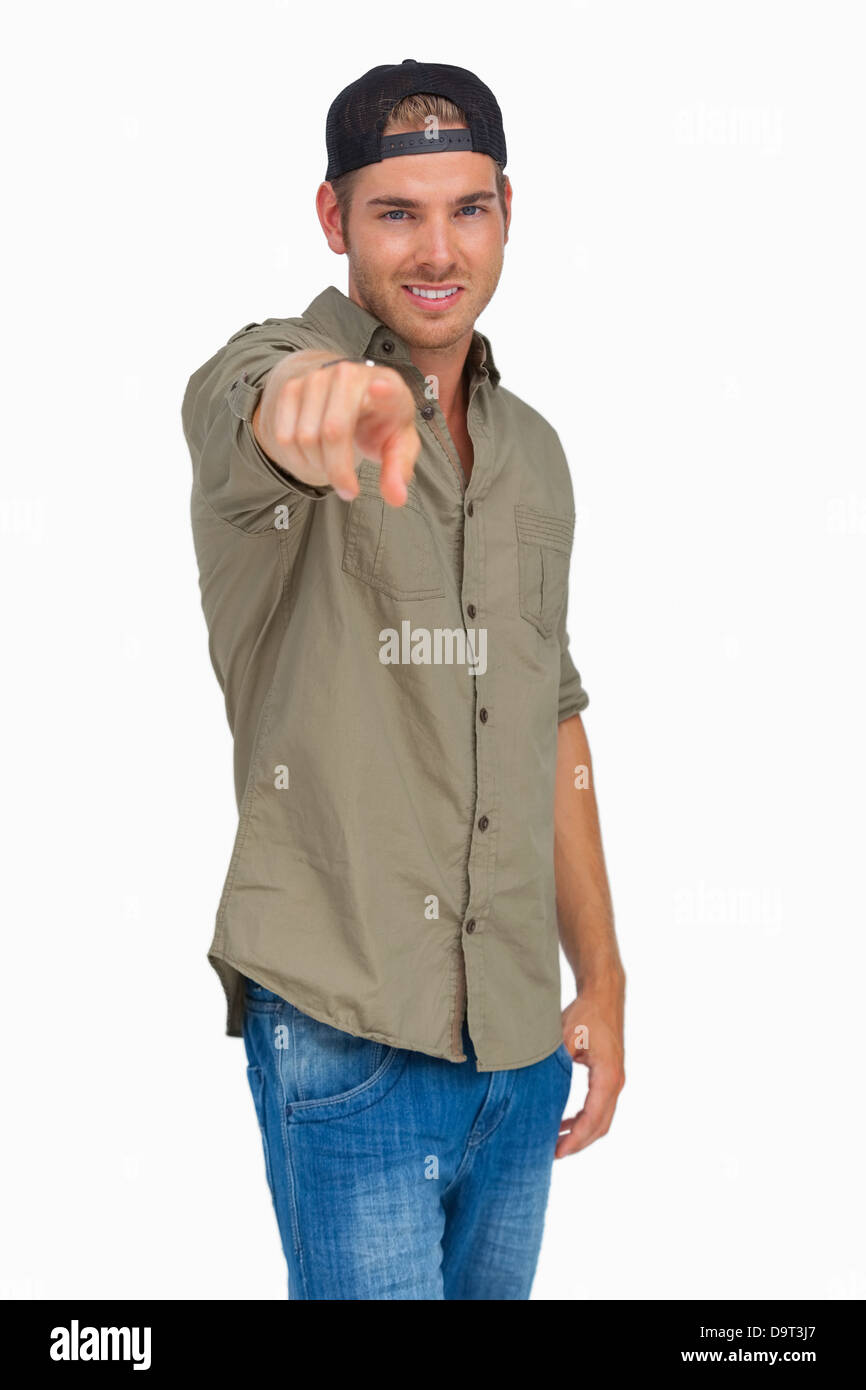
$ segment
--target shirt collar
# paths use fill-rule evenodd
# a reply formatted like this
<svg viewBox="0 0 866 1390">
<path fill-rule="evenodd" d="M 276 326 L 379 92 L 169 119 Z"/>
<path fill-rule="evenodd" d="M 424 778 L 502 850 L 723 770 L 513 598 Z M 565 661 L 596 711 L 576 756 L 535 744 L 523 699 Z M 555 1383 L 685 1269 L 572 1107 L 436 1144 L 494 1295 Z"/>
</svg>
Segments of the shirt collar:
<svg viewBox="0 0 866 1390">
<path fill-rule="evenodd" d="M 304 311 L 303 318 L 311 320 L 329 336 L 344 346 L 351 357 L 371 356 L 378 360 L 411 362 L 409 347 L 398 335 L 380 320 L 352 300 L 335 286 L 331 285 L 314 298 Z M 500 375 L 494 360 L 490 340 L 478 330 L 474 330 L 468 355 L 468 360 L 473 380 L 476 375 L 489 379 L 492 387 L 499 386 Z M 393 345 L 390 350 L 382 347 L 386 341 Z"/>
</svg>

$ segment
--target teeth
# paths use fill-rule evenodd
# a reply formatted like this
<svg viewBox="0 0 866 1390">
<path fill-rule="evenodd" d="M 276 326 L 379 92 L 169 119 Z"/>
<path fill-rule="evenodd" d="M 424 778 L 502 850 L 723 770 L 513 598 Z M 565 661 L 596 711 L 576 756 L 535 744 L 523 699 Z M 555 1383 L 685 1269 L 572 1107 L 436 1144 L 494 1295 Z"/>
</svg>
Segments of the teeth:
<svg viewBox="0 0 866 1390">
<path fill-rule="evenodd" d="M 426 290 L 420 289 L 410 286 L 411 291 L 415 296 L 431 299 L 441 299 L 453 296 L 457 292 L 457 288 L 442 290 Z"/>
</svg>

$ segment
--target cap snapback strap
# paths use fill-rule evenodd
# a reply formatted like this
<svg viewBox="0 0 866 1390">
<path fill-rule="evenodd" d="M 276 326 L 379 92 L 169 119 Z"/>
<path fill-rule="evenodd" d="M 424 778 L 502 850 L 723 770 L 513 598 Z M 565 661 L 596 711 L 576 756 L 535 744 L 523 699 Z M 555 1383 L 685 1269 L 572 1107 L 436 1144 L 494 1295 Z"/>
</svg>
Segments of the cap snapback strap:
<svg viewBox="0 0 866 1390">
<path fill-rule="evenodd" d="M 471 152 L 473 148 L 472 135 L 469 129 L 440 130 L 434 135 L 431 127 L 431 131 L 411 132 L 381 136 L 380 155 L 381 159 L 403 155 L 460 150 Z"/>
</svg>

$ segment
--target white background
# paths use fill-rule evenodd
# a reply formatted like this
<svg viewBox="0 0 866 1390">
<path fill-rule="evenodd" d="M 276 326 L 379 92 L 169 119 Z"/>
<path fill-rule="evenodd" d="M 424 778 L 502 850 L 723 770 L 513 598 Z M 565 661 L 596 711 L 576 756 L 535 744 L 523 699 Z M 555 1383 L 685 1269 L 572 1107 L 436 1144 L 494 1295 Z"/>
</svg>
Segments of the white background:
<svg viewBox="0 0 866 1390">
<path fill-rule="evenodd" d="M 369 67 L 409 56 L 471 67 L 494 89 L 504 114 L 515 206 L 502 282 L 482 320 L 507 386 L 548 416 L 571 459 L 579 522 L 571 578 L 571 646 L 592 701 L 586 713 L 628 987 L 627 1084 L 609 1135 L 556 1167 L 534 1298 L 865 1297 L 863 1171 L 864 813 L 864 268 L 862 7 L 746 0 L 424 8 L 323 4 L 153 2 L 148 5 L 44 4 L 6 17 L 2 487 L 4 875 L 3 882 L 3 1297 L 285 1298 L 285 1275 L 240 1040 L 225 1037 L 223 992 L 205 956 L 236 826 L 229 731 L 208 656 L 188 515 L 191 467 L 179 418 L 188 376 L 244 323 L 298 313 L 329 283 L 346 290 L 346 263 L 327 250 L 313 207 L 325 168 L 324 119 L 332 97 Z"/>
</svg>

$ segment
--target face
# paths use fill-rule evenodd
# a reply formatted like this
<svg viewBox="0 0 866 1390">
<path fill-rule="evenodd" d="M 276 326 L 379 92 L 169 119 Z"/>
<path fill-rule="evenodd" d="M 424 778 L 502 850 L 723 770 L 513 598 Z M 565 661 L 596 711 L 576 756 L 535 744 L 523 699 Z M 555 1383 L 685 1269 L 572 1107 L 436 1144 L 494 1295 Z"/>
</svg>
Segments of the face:
<svg viewBox="0 0 866 1390">
<path fill-rule="evenodd" d="M 411 347 L 446 348 L 465 339 L 495 291 L 501 272 L 510 214 L 511 188 L 506 184 L 506 219 L 496 193 L 495 164 L 489 156 L 465 151 L 389 158 L 361 169 L 354 185 L 348 228 L 348 246 L 341 236 L 338 216 L 326 229 L 332 249 L 349 255 L 349 296 L 391 327 Z M 419 295 L 417 290 L 452 291 L 444 297 Z"/>
</svg>

